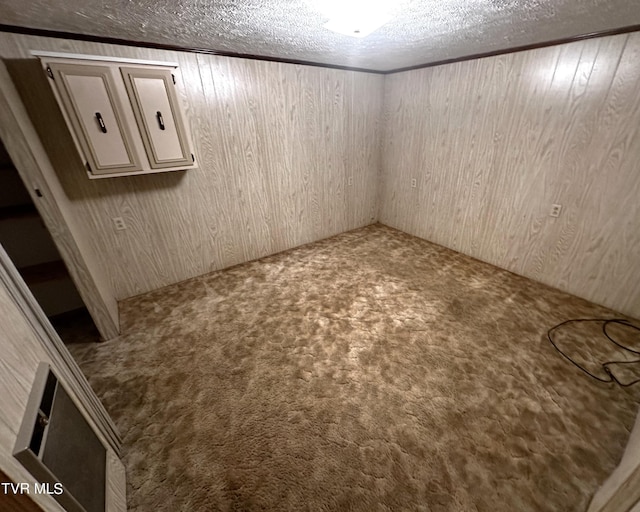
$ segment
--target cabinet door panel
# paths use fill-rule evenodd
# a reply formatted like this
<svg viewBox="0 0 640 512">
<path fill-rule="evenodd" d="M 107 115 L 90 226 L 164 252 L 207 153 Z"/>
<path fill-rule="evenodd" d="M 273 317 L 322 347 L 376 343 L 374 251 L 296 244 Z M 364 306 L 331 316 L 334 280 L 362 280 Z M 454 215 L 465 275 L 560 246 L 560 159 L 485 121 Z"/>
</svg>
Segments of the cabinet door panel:
<svg viewBox="0 0 640 512">
<path fill-rule="evenodd" d="M 170 70 L 131 68 L 121 68 L 122 73 L 131 102 L 143 139 L 150 163 L 152 168 L 187 166 L 193 165 L 171 75 Z"/>
<path fill-rule="evenodd" d="M 135 154 L 129 133 L 124 123 L 120 107 L 115 96 L 114 86 L 107 67 L 66 64 L 51 64 L 50 66 L 56 78 L 56 83 L 61 99 L 83 151 L 90 164 L 93 173 L 98 174 L 135 171 L 141 168 Z"/>
</svg>

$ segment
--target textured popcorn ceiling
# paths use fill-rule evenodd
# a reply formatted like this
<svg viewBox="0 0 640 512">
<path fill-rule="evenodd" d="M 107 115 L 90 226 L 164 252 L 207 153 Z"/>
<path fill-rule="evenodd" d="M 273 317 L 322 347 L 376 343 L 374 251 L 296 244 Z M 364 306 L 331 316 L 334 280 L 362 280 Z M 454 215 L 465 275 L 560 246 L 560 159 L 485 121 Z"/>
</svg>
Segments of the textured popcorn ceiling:
<svg viewBox="0 0 640 512">
<path fill-rule="evenodd" d="M 264 0 L 258 1 L 220 0 L 0 0 L 0 23 L 28 27 L 200 48 L 379 70 L 388 70 L 553 40 L 605 30 L 640 24 L 640 2 L 636 0 L 418 0 L 394 1 L 391 5 L 400 5 L 393 20 L 364 39 L 357 39 L 333 33 L 323 27 L 327 20 L 321 0 Z"/>
</svg>

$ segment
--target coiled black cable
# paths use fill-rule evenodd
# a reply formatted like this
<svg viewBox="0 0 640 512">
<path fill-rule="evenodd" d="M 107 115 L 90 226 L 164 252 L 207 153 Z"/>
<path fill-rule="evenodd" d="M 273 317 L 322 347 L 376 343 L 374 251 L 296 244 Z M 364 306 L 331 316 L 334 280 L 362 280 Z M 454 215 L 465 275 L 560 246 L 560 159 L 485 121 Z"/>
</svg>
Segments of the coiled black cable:
<svg viewBox="0 0 640 512">
<path fill-rule="evenodd" d="M 553 333 L 562 326 L 573 323 L 596 322 L 602 322 L 602 332 L 608 340 L 620 348 L 633 354 L 640 355 L 640 351 L 625 346 L 611 337 L 607 331 L 607 326 L 611 324 L 617 324 L 634 329 L 640 333 L 640 328 L 629 321 L 624 319 L 571 319 L 560 323 L 548 330 L 547 335 L 549 340 L 553 346 L 560 354 L 583 372 L 592 378 L 601 382 L 607 383 L 614 382 L 622 387 L 628 387 L 640 382 L 640 378 L 628 383 L 620 382 L 609 368 L 612 365 L 616 365 L 640 363 L 640 359 L 625 361 L 607 361 L 601 364 L 604 371 L 610 378 L 607 379 L 595 375 L 572 359 L 559 348 L 553 338 Z"/>
</svg>

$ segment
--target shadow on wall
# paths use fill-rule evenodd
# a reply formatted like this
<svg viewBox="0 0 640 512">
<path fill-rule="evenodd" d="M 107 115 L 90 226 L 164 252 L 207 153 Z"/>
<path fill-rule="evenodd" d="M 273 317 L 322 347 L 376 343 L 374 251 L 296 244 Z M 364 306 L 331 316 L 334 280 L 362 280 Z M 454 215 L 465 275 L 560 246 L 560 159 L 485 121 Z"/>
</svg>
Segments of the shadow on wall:
<svg viewBox="0 0 640 512">
<path fill-rule="evenodd" d="M 66 196 L 72 201 L 103 197 L 124 195 L 162 189 L 176 188 L 184 178 L 185 172 L 175 172 L 94 180 L 89 180 L 84 166 L 49 83 L 49 79 L 43 70 L 38 59 L 5 59 L 4 61 L 53 166 Z"/>
</svg>

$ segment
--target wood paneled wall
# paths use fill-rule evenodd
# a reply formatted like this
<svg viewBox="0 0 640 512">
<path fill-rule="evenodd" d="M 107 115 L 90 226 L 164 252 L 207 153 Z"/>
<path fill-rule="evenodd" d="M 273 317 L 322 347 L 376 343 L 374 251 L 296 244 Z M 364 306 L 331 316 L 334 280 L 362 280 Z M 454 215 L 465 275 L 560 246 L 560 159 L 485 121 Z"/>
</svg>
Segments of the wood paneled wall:
<svg viewBox="0 0 640 512">
<path fill-rule="evenodd" d="M 0 280 L 0 313 L 2 320 L 2 328 L 0 332 L 0 412 L 0 468 L 14 482 L 34 482 L 34 478 L 28 472 L 12 455 L 18 432 L 20 428 L 31 388 L 39 362 L 49 360 L 27 320 L 19 309 Z M 63 510 L 52 497 L 43 495 L 29 495 L 45 511 L 59 511 Z M 10 498 L 0 491 L 0 509 L 5 511 L 4 506 L 10 502 Z"/>
<path fill-rule="evenodd" d="M 117 300 L 201 274 L 260 257 L 375 222 L 377 211 L 377 180 L 380 163 L 379 133 L 382 108 L 383 79 L 380 75 L 248 60 L 0 33 L 0 57 L 7 59 L 28 59 L 32 49 L 179 62 L 181 73 L 180 86 L 198 161 L 198 169 L 181 172 L 90 181 L 67 138 L 58 150 L 67 157 L 54 159 L 58 177 L 90 245 L 107 271 Z M 122 216 L 129 229 L 115 232 L 110 218 Z M 53 129 L 54 138 L 63 135 L 62 130 Z"/>
<path fill-rule="evenodd" d="M 27 60 L 31 49 L 174 61 L 180 63 L 182 93 L 199 163 L 198 169 L 184 172 L 89 181 L 68 140 L 61 146 L 56 172 L 88 249 L 98 256 L 97 264 L 106 269 L 115 298 L 120 299 L 380 220 L 387 224 L 639 318 L 640 312 L 640 109 L 640 33 L 631 33 L 386 76 L 204 55 L 5 34 L 0 34 L 1 58 Z M 110 219 L 123 216 L 129 229 L 115 232 Z M 556 219 L 548 216 L 552 203 L 563 204 L 562 215 Z M 385 113 L 384 134 L 380 133 L 383 81 Z"/>
<path fill-rule="evenodd" d="M 68 372 L 48 354 L 36 329 L 37 318 L 28 316 L 17 302 L 8 284 L 6 271 L 0 265 L 0 317 L 2 321 L 0 332 L 0 481 L 24 482 L 30 484 L 31 492 L 28 496 L 44 511 L 62 512 L 63 508 L 50 495 L 33 493 L 33 486 L 36 480 L 13 455 L 14 449 L 38 366 L 42 362 L 47 362 L 54 371 L 76 405 L 84 414 L 85 418 L 105 447 L 110 446 L 96 428 L 90 409 L 76 391 L 79 384 L 63 378 Z M 105 512 L 120 512 L 125 510 L 123 494 L 125 492 L 124 467 L 112 450 L 107 447 L 108 467 L 108 506 Z M 28 510 L 28 503 L 21 499 L 17 501 L 0 490 L 0 510 Z M 21 507 L 13 509 L 13 505 Z"/>
<path fill-rule="evenodd" d="M 632 33 L 396 74 L 387 76 L 385 86 L 385 120 L 380 210 L 381 222 L 635 317 L 640 317 L 640 64 L 640 33 Z M 563 206 L 559 219 L 548 216 L 554 202 Z M 411 187 L 411 178 L 416 178 L 416 188 Z"/>
</svg>

